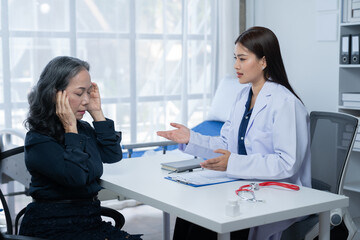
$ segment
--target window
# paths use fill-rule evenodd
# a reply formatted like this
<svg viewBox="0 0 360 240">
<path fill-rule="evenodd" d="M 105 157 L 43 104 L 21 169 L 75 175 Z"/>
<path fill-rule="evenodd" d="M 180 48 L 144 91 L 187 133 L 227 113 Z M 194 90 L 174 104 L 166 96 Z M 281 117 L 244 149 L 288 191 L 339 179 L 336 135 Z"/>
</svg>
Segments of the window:
<svg viewBox="0 0 360 240">
<path fill-rule="evenodd" d="M 9 0 L 1 2 L 0 9 L 2 13 L 0 20 L 0 128 L 9 128 L 24 129 L 23 124 L 28 109 L 27 94 L 31 88 L 37 81 L 42 70 L 51 59 L 59 55 L 70 55 L 89 62 L 92 81 L 97 82 L 100 88 L 104 113 L 108 117 L 114 120 L 116 130 L 123 131 L 123 143 L 158 141 L 155 131 L 169 128 L 169 122 L 176 121 L 192 127 L 204 120 L 211 100 L 215 63 L 215 47 L 217 43 L 215 7 L 217 0 L 47 0 Z M 89 114 L 84 118 L 91 121 Z"/>
</svg>

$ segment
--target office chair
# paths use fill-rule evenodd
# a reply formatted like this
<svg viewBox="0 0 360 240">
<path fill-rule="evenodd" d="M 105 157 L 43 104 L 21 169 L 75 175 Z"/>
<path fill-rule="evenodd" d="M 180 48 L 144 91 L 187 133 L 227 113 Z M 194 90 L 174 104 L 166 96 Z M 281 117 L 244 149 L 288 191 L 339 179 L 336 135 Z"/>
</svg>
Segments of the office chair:
<svg viewBox="0 0 360 240">
<path fill-rule="evenodd" d="M 6 232 L 2 234 L 2 239 L 11 240 L 17 240 L 15 239 L 22 240 L 41 240 L 41 238 L 37 238 L 33 237 L 16 235 L 13 234 L 13 227 L 9 209 L 6 201 L 2 191 L 0 190 L 0 199 L 5 216 L 6 222 Z"/>
<path fill-rule="evenodd" d="M 314 111 L 310 113 L 311 154 L 312 187 L 319 190 L 331 192 L 335 194 L 343 194 L 343 188 L 345 176 L 350 154 L 356 137 L 358 124 L 358 118 L 351 115 L 337 112 L 322 112 Z M 319 228 L 318 215 L 315 214 L 302 221 L 295 223 L 283 232 L 281 240 L 290 239 L 313 239 L 319 234 Z M 336 226 L 343 222 L 343 220 L 349 232 L 348 239 L 352 238 L 351 233 L 357 230 L 350 222 L 351 217 L 346 209 L 334 209 L 330 215 L 330 222 L 332 226 Z"/>
<path fill-rule="evenodd" d="M 17 161 L 0 161 L 0 184 L 6 184 L 7 190 L 5 196 L 14 196 L 26 194 L 26 189 L 22 190 L 17 190 L 17 185 L 15 181 L 13 181 L 14 178 L 9 177 L 5 172 L 9 173 L 11 171 L 10 175 L 14 174 L 18 175 L 18 178 L 22 178 L 21 174 L 17 174 L 25 171 L 26 170 L 25 166 L 21 169 L 18 170 L 16 164 Z M 6 128 L 4 129 L 0 129 L 0 157 L 4 151 L 16 148 L 24 144 L 25 133 L 15 129 Z M 8 206 L 10 211 L 10 215 L 13 216 L 15 215 L 15 197 L 11 197 L 13 198 L 8 199 Z M 19 182 L 24 186 L 27 185 L 21 182 Z M 29 178 L 26 182 L 30 182 Z M 7 156 L 2 156 L 3 159 Z"/>
<path fill-rule="evenodd" d="M 15 147 L 15 148 L 0 152 L 0 173 L 7 178 L 8 182 L 16 180 L 17 181 L 24 185 L 27 190 L 30 184 L 31 176 L 27 170 L 24 159 L 24 146 Z M 119 212 L 113 209 L 106 207 L 101 206 L 101 216 L 108 217 L 113 219 L 116 227 L 121 229 L 125 223 L 125 219 L 123 215 Z M 2 192 L 1 193 L 1 201 L 6 208 L 4 207 L 5 214 L 6 218 L 7 227 L 7 231 L 10 235 L 14 232 L 12 230 L 13 228 L 11 214 Z M 14 225 L 15 231 L 15 235 L 19 234 L 18 233 L 18 228 L 20 220 L 24 213 L 26 208 L 23 208 L 16 216 Z"/>
</svg>

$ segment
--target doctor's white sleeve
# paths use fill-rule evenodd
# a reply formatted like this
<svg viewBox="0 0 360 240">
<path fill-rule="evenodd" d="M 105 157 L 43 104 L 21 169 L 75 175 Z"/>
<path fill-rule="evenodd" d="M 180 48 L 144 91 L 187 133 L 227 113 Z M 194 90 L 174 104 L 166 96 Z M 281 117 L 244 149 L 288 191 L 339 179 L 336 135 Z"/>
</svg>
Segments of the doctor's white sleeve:
<svg viewBox="0 0 360 240">
<path fill-rule="evenodd" d="M 308 166 L 310 162 L 309 116 L 305 108 L 301 102 L 293 99 L 288 99 L 284 101 L 282 106 L 278 106 L 278 109 L 273 121 L 273 152 L 269 153 L 248 153 L 248 155 L 240 155 L 232 153 L 229 158 L 227 169 L 227 176 L 234 177 L 246 179 L 265 179 L 272 180 L 291 179 L 297 183 L 305 171 L 309 171 Z M 304 161 L 306 166 L 302 165 Z M 260 138 L 255 140 L 261 141 Z"/>
</svg>

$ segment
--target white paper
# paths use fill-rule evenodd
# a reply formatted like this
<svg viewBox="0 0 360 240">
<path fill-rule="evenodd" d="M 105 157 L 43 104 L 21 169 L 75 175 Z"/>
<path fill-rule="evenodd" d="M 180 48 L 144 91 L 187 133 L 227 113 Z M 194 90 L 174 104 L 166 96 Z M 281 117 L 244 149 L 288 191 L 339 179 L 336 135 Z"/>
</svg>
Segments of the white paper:
<svg viewBox="0 0 360 240">
<path fill-rule="evenodd" d="M 204 169 L 206 170 L 201 170 L 197 171 L 173 174 L 170 174 L 165 178 L 185 184 L 202 185 L 206 185 L 219 183 L 233 181 L 238 179 L 236 179 L 227 177 L 226 172 L 222 171 L 218 171 L 208 170 Z"/>
</svg>

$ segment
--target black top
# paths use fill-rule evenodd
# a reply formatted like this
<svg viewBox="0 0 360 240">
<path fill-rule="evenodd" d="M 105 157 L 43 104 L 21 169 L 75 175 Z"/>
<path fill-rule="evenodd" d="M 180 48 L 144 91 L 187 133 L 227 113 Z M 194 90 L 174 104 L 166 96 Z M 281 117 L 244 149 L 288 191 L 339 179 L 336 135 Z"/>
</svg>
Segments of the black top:
<svg viewBox="0 0 360 240">
<path fill-rule="evenodd" d="M 36 199 L 54 200 L 67 199 L 78 199 L 89 198 L 97 194 L 101 187 L 98 182 L 103 173 L 103 168 L 102 163 L 113 163 L 122 160 L 122 152 L 120 144 L 121 138 L 121 133 L 114 130 L 114 122 L 108 119 L 105 121 L 93 122 L 93 129 L 88 122 L 82 121 L 77 121 L 78 134 L 72 133 L 65 133 L 64 138 L 64 144 L 57 142 L 54 138 L 31 131 L 27 133 L 25 141 L 25 163 L 32 177 L 29 191 L 31 196 Z"/>
<path fill-rule="evenodd" d="M 247 155 L 247 153 L 244 142 L 245 140 L 245 136 L 247 128 L 252 112 L 253 108 L 250 109 L 250 106 L 253 93 L 251 87 L 250 89 L 248 99 L 245 105 L 245 109 L 243 117 L 239 128 L 238 139 L 238 154 L 243 155 Z"/>
</svg>

